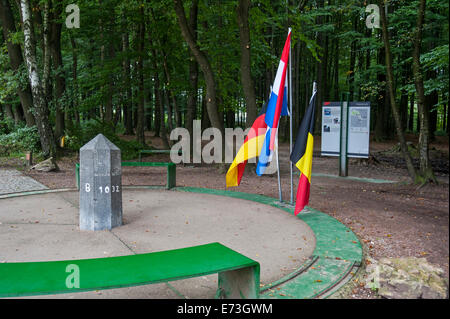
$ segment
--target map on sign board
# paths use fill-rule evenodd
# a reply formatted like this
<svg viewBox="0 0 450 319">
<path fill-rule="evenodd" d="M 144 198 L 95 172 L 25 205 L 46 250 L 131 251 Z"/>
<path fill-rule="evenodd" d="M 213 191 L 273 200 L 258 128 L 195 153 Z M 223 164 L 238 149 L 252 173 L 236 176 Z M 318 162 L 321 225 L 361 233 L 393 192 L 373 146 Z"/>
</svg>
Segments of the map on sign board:
<svg viewBox="0 0 450 319">
<path fill-rule="evenodd" d="M 347 157 L 368 158 L 369 154 L 370 117 L 370 102 L 349 102 L 348 136 Z M 341 102 L 324 102 L 322 109 L 322 128 L 321 151 L 321 156 L 339 156 L 340 144 L 341 106 Z"/>
</svg>

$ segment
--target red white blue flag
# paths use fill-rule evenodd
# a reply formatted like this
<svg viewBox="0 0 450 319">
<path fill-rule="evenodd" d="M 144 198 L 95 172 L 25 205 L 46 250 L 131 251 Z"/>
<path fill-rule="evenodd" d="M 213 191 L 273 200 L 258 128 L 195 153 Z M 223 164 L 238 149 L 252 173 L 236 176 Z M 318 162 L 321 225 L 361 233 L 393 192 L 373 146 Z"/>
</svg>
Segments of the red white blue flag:
<svg viewBox="0 0 450 319">
<path fill-rule="evenodd" d="M 272 156 L 275 148 L 278 128 L 280 116 L 289 115 L 287 104 L 287 67 L 290 49 L 291 31 L 290 29 L 284 46 L 281 58 L 276 75 L 269 100 L 265 117 L 265 122 L 267 125 L 267 129 L 263 145 L 259 157 L 256 171 L 259 176 L 263 175 L 266 168 L 272 160 Z"/>
</svg>

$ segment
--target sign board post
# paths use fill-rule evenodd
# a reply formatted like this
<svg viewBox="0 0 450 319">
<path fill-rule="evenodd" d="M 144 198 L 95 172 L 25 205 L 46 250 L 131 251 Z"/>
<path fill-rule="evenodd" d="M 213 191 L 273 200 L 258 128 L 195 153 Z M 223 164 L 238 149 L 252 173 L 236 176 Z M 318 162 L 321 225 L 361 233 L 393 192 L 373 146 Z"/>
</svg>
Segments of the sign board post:
<svg viewBox="0 0 450 319">
<path fill-rule="evenodd" d="M 98 134 L 95 138 L 83 146 L 80 150 L 80 215 L 79 222 L 80 230 L 109 230 L 115 227 L 122 225 L 122 196 L 121 173 L 121 153 L 119 148 L 112 143 L 102 134 Z"/>
<path fill-rule="evenodd" d="M 341 105 L 340 116 L 341 120 L 340 131 L 340 141 L 339 164 L 339 176 L 347 177 L 348 173 L 348 166 L 347 168 L 348 161 L 347 157 L 348 143 L 348 119 L 349 97 L 349 92 L 344 92 L 341 97 Z"/>
</svg>

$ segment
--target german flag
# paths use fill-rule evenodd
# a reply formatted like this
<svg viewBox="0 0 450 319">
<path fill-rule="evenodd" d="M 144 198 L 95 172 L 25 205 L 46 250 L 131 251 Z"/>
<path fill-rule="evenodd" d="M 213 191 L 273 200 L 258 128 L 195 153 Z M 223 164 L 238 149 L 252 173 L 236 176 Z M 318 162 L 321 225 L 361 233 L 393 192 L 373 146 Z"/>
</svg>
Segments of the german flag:
<svg viewBox="0 0 450 319">
<path fill-rule="evenodd" d="M 244 172 L 245 167 L 248 159 L 253 158 L 259 156 L 261 149 L 263 145 L 266 133 L 267 125 L 265 122 L 265 118 L 267 106 L 267 102 L 260 112 L 257 118 L 254 122 L 250 130 L 232 163 L 226 175 L 226 187 L 238 186 L 239 185 Z"/>
<path fill-rule="evenodd" d="M 315 114 L 316 91 L 315 89 L 312 96 L 307 110 L 299 128 L 296 141 L 290 157 L 291 162 L 300 170 L 301 174 L 298 186 L 296 198 L 295 215 L 297 215 L 309 202 L 312 164 L 313 150 L 313 137 Z"/>
</svg>

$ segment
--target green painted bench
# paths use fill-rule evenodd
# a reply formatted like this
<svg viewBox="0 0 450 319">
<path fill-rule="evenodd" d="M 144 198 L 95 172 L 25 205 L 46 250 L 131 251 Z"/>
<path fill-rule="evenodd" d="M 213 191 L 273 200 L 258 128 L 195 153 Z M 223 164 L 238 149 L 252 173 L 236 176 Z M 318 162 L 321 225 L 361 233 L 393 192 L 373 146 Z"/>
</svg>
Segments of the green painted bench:
<svg viewBox="0 0 450 319">
<path fill-rule="evenodd" d="M 121 162 L 121 166 L 124 167 L 167 167 L 167 180 L 166 189 L 170 189 L 176 186 L 176 166 L 174 163 L 166 162 Z M 77 188 L 79 191 L 80 187 L 79 164 L 77 162 L 76 167 L 76 182 Z"/>
<path fill-rule="evenodd" d="M 79 292 L 145 285 L 184 279 L 218 273 L 218 286 L 216 298 L 250 298 L 254 299 L 259 297 L 259 283 L 260 268 L 259 263 L 219 243 L 212 243 L 203 245 L 165 251 L 125 256 L 90 259 L 55 261 L 4 263 L 0 263 L 0 297 L 12 297 Z"/>
<path fill-rule="evenodd" d="M 174 151 L 170 150 L 166 150 L 154 149 L 152 150 L 139 150 L 139 162 L 143 161 L 142 160 L 142 154 L 171 154 L 172 152 L 177 153 L 179 154 L 177 155 L 182 155 L 182 151 L 180 150 Z"/>
</svg>

